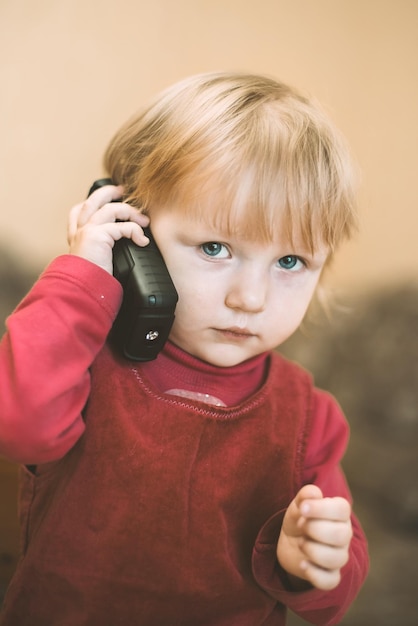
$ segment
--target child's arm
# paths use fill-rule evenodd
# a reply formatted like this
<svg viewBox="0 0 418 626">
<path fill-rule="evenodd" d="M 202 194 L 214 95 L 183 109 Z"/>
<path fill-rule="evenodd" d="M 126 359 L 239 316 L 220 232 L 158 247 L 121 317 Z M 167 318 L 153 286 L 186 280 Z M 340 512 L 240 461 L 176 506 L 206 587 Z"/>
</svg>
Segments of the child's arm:
<svg viewBox="0 0 418 626">
<path fill-rule="evenodd" d="M 306 485 L 298 493 L 286 511 L 277 547 L 277 557 L 280 564 L 287 573 L 296 591 L 307 587 L 304 581 L 319 589 L 330 590 L 334 588 L 339 584 L 341 577 L 341 569 L 349 560 L 349 548 L 353 533 L 351 521 L 351 507 L 348 501 L 343 497 L 324 498 L 320 489 L 314 485 Z"/>
<path fill-rule="evenodd" d="M 63 457 L 84 432 L 84 423 L 81 414 L 90 392 L 89 368 L 103 346 L 121 302 L 121 286 L 114 278 L 95 265 L 75 256 L 65 255 L 52 262 L 6 322 L 7 331 L 0 343 L 0 454 L 20 463 L 35 465 Z"/>
<path fill-rule="evenodd" d="M 82 412 L 90 392 L 90 367 L 102 348 L 121 304 L 122 290 L 119 282 L 111 276 L 113 240 L 132 233 L 138 243 L 146 243 L 140 224 L 147 224 L 149 220 L 127 205 L 119 203 L 108 204 L 111 200 L 120 196 L 121 188 L 105 187 L 95 192 L 88 200 L 79 204 L 71 211 L 69 225 L 70 254 L 54 260 L 7 321 L 7 330 L 0 344 L 0 454 L 23 464 L 37 464 L 55 460 L 64 456 L 85 431 Z M 128 218 L 136 221 L 127 223 L 114 220 Z"/>
<path fill-rule="evenodd" d="M 340 465 L 348 441 L 349 431 L 347 423 L 335 400 L 327 393 L 315 390 L 311 415 L 314 416 L 306 438 L 307 443 L 302 473 L 299 484 L 303 485 L 285 510 L 278 511 L 269 519 L 261 530 L 257 539 L 253 556 L 253 569 L 258 583 L 273 597 L 309 622 L 326 625 L 339 623 L 361 588 L 368 571 L 369 563 L 366 538 L 356 517 L 351 511 L 351 495 Z M 304 503 L 309 505 L 310 511 L 303 515 L 301 509 Z"/>
</svg>

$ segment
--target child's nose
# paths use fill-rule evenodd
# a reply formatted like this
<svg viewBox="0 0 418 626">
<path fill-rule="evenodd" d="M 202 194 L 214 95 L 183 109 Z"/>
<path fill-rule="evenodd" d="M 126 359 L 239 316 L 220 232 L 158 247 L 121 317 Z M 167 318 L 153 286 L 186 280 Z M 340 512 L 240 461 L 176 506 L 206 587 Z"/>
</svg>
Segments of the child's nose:
<svg viewBox="0 0 418 626">
<path fill-rule="evenodd" d="M 263 310 L 265 306 L 267 293 L 266 277 L 260 276 L 260 272 L 246 272 L 244 271 L 237 274 L 229 288 L 225 301 L 227 306 L 231 308 L 253 313 L 259 312 Z"/>
</svg>

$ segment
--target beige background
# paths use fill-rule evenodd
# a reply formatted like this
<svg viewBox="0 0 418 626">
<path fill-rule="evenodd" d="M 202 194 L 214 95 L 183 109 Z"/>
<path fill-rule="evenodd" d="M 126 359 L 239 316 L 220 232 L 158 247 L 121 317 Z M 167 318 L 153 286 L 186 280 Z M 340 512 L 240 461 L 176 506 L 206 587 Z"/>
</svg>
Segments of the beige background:
<svg viewBox="0 0 418 626">
<path fill-rule="evenodd" d="M 363 229 L 355 242 L 343 248 L 334 267 L 332 282 L 343 288 L 366 288 L 418 277 L 417 210 L 418 88 L 417 83 L 418 47 L 418 0 L 118 0 L 0 0 L 0 133 L 0 174 L 1 178 L 0 245 L 16 247 L 32 265 L 41 266 L 66 249 L 65 231 L 68 208 L 84 196 L 93 179 L 101 175 L 101 159 L 104 148 L 116 128 L 156 91 L 189 74 L 209 70 L 246 70 L 270 74 L 316 95 L 328 109 L 349 140 L 362 172 L 361 207 Z"/>
</svg>

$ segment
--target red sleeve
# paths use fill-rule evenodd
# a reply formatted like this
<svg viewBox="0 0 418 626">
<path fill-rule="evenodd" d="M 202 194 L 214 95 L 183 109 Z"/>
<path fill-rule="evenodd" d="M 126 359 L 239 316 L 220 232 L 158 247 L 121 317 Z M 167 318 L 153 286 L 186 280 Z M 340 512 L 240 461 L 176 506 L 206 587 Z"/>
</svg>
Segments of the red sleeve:
<svg viewBox="0 0 418 626">
<path fill-rule="evenodd" d="M 293 592 L 288 585 L 285 572 L 279 567 L 276 557 L 276 547 L 285 511 L 281 511 L 269 520 L 260 533 L 255 548 L 253 561 L 258 569 L 257 579 L 267 592 L 298 615 L 311 623 L 329 626 L 339 623 L 358 593 L 367 575 L 369 562 L 366 538 L 356 516 L 352 514 L 352 521 L 354 534 L 350 547 L 350 560 L 343 569 L 341 582 L 334 590 L 324 591 L 313 588 L 302 592 Z M 312 420 L 312 427 L 308 437 L 302 484 L 314 483 L 320 487 L 326 497 L 341 496 L 352 502 L 352 498 L 340 465 L 348 441 L 349 431 L 347 423 L 338 405 L 330 394 L 314 389 Z"/>
<path fill-rule="evenodd" d="M 121 286 L 111 275 L 92 263 L 76 256 L 66 255 L 55 259 L 7 321 L 7 330 L 0 344 L 0 454 L 23 464 L 38 464 L 63 457 L 85 431 L 81 413 L 88 398 L 90 387 L 89 368 L 103 345 L 120 305 L 122 294 Z"/>
</svg>

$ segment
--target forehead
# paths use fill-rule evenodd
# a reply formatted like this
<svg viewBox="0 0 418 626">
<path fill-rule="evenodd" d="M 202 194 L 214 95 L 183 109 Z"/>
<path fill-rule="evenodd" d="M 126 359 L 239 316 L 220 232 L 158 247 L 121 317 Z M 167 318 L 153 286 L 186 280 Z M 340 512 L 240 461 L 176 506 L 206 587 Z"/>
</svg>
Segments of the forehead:
<svg viewBox="0 0 418 626">
<path fill-rule="evenodd" d="M 167 207 L 183 213 L 193 220 L 205 222 L 227 234 L 239 234 L 242 238 L 265 242 L 274 240 L 278 233 L 286 235 L 290 241 L 302 240 L 308 249 L 313 250 L 324 242 L 332 248 L 338 243 L 341 215 L 330 199 L 315 187 L 313 180 L 313 172 L 306 172 L 304 167 L 286 168 L 269 156 L 264 158 L 239 158 L 233 153 L 224 152 L 230 159 L 206 159 L 196 164 L 179 178 L 162 194 L 157 190 L 154 198 L 157 202 L 148 205 L 151 214 L 153 205 Z"/>
<path fill-rule="evenodd" d="M 320 229 L 314 230 L 311 224 L 309 227 L 298 224 L 298 220 L 293 217 L 285 210 L 268 211 L 259 205 L 254 206 L 250 204 L 231 205 L 217 194 L 206 197 L 200 196 L 196 202 L 191 204 L 183 202 L 170 203 L 156 208 L 155 213 L 163 213 L 173 216 L 174 220 L 190 233 L 202 238 L 219 240 L 223 241 L 232 240 L 261 245 L 275 244 L 288 247 L 289 251 L 298 251 L 312 254 L 329 252 L 329 245 L 324 241 Z"/>
</svg>

